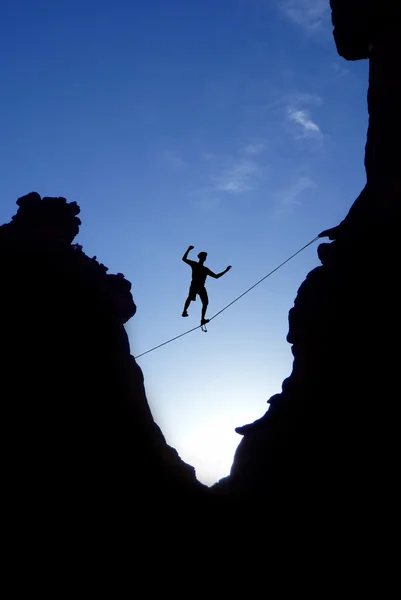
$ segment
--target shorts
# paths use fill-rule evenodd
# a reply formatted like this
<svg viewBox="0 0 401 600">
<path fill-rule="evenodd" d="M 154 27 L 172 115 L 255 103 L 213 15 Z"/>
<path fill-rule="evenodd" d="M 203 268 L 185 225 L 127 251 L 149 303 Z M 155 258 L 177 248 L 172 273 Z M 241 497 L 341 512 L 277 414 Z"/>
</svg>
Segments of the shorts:
<svg viewBox="0 0 401 600">
<path fill-rule="evenodd" d="M 189 289 L 189 299 L 192 301 L 196 301 L 196 297 L 198 294 L 200 298 L 202 302 L 203 303 L 208 303 L 208 297 L 206 289 L 204 286 L 200 287 L 192 284 L 191 285 Z"/>
</svg>

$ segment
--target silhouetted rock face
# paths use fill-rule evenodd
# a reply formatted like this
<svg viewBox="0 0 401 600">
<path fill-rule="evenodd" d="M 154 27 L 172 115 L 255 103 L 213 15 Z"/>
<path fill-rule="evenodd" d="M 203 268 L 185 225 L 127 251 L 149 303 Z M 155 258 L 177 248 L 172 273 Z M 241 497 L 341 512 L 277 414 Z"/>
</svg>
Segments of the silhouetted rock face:
<svg viewBox="0 0 401 600">
<path fill-rule="evenodd" d="M 401 328 L 398 306 L 398 278 L 401 256 L 399 228 L 401 220 L 401 122 L 400 118 L 401 92 L 399 77 L 401 58 L 400 22 L 395 19 L 384 26 L 382 20 L 370 50 L 369 129 L 366 156 L 367 185 L 340 226 L 321 235 L 334 241 L 319 245 L 318 252 L 322 265 L 311 272 L 301 286 L 290 314 L 288 340 L 292 345 L 294 360 L 292 374 L 283 382 L 282 391 L 269 400 L 269 411 L 255 423 L 236 428 L 243 438 L 237 450 L 230 476 L 212 488 L 216 493 L 243 501 L 259 502 L 273 515 L 282 517 L 297 512 L 300 520 L 310 519 L 310 526 L 342 521 L 348 526 L 366 520 L 379 511 L 383 519 L 392 518 L 399 499 L 395 478 L 400 450 L 398 392 L 399 353 L 398 344 Z M 355 21 L 341 22 L 340 9 L 359 4 L 346 0 L 333 3 L 338 9 L 338 26 L 353 27 Z M 372 7 L 379 7 L 377 2 L 367 3 Z"/>
<path fill-rule="evenodd" d="M 370 46 L 396 21 L 400 19 L 401 13 L 401 8 L 399 0 L 330 0 L 330 5 L 332 9 L 332 19 L 334 27 L 334 36 L 339 54 L 348 60 L 357 60 L 369 57 L 370 51 Z"/>
<path fill-rule="evenodd" d="M 371 507 L 372 487 L 382 485 L 382 492 L 387 498 L 394 481 L 393 476 L 399 452 L 399 436 L 396 430 L 398 407 L 393 396 L 396 388 L 399 353 L 394 350 L 393 336 L 398 337 L 400 325 L 397 315 L 389 306 L 395 307 L 397 295 L 394 273 L 401 256 L 396 243 L 396 227 L 372 231 L 372 237 L 361 237 L 348 242 L 335 242 L 318 246 L 323 265 L 310 273 L 300 288 L 289 318 L 290 325 L 288 337 L 294 356 L 293 372 L 283 383 L 282 392 L 269 401 L 270 407 L 263 419 L 237 430 L 244 437 L 237 450 L 230 477 L 225 486 L 232 494 L 283 506 L 294 501 L 300 505 L 305 498 L 318 515 L 315 502 L 324 509 L 337 502 L 336 512 L 345 503 L 349 508 L 357 501 Z"/>
<path fill-rule="evenodd" d="M 81 246 L 71 244 L 79 228 L 79 206 L 62 198 L 43 198 L 34 192 L 18 200 L 19 209 L 12 221 L 0 227 L 1 284 L 0 305 L 2 362 L 1 368 L 3 440 L 8 448 L 3 482 L 14 506 L 36 505 L 33 510 L 65 510 L 65 506 L 102 506 L 126 503 L 135 507 L 157 497 L 163 501 L 195 494 L 204 487 L 196 481 L 194 469 L 181 461 L 175 450 L 169 447 L 153 419 L 147 403 L 141 371 L 131 354 L 124 323 L 135 314 L 136 308 L 130 291 L 131 285 L 122 274 L 108 275 L 106 267 L 84 253 Z"/>
</svg>

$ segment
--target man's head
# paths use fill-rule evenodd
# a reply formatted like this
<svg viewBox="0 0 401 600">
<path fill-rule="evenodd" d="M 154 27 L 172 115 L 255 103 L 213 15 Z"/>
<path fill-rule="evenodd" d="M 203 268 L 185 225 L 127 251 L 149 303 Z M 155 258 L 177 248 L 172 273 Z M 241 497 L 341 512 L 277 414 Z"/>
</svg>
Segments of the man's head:
<svg viewBox="0 0 401 600">
<path fill-rule="evenodd" d="M 207 257 L 207 253 L 205 252 L 200 252 L 198 255 L 199 261 L 202 263 L 204 263 Z"/>
</svg>

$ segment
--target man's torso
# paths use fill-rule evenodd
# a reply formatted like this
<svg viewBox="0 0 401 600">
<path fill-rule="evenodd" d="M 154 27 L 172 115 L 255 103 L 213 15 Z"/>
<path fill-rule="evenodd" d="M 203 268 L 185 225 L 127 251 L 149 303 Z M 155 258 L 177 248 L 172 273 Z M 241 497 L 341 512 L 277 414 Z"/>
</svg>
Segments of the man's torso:
<svg viewBox="0 0 401 600">
<path fill-rule="evenodd" d="M 192 280 L 191 284 L 196 288 L 204 288 L 205 284 L 208 273 L 208 268 L 194 261 L 189 261 L 192 269 Z"/>
</svg>

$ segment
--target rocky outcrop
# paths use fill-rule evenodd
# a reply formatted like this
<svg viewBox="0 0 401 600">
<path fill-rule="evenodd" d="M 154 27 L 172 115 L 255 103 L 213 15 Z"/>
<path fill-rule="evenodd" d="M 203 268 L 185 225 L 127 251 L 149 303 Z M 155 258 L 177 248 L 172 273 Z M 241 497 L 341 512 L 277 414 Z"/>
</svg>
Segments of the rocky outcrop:
<svg viewBox="0 0 401 600">
<path fill-rule="evenodd" d="M 36 521 L 60 523 L 60 514 L 89 519 L 101 513 L 103 523 L 107 515 L 123 512 L 123 506 L 129 513 L 161 498 L 163 503 L 186 501 L 201 494 L 204 488 L 196 479 L 194 469 L 182 461 L 175 450 L 169 447 L 154 420 L 147 403 L 142 374 L 131 353 L 124 325 L 137 311 L 130 291 L 131 285 L 122 274 L 111 275 L 105 266 L 85 254 L 81 246 L 72 243 L 79 229 L 78 206 L 61 198 L 42 198 L 34 192 L 18 200 L 18 210 L 11 222 L 0 227 L 1 284 L 0 305 L 2 362 L 1 366 L 3 443 L 6 457 L 2 483 L 7 492 L 3 498 L 10 514 L 35 514 Z"/>
<path fill-rule="evenodd" d="M 351 59 L 360 58 L 369 52 L 370 59 L 369 110 L 370 119 L 366 155 L 367 184 L 341 225 L 320 234 L 332 240 L 317 247 L 322 265 L 311 272 L 301 286 L 290 314 L 288 338 L 294 357 L 292 374 L 283 382 L 282 391 L 269 400 L 269 409 L 260 420 L 236 429 L 243 438 L 237 450 L 230 475 L 214 487 L 214 493 L 266 510 L 282 523 L 291 515 L 311 529 L 326 528 L 331 523 L 353 531 L 360 525 L 366 531 L 366 524 L 380 513 L 381 524 L 385 527 L 394 519 L 399 498 L 395 479 L 400 448 L 398 428 L 398 374 L 400 357 L 398 343 L 401 327 L 397 303 L 398 273 L 400 263 L 399 226 L 401 214 L 401 137 L 399 69 L 401 62 L 401 20 L 383 18 L 383 2 L 369 2 L 371 21 L 368 30 L 355 12 L 349 18 L 349 10 L 358 4 L 346 0 L 333 3 L 337 38 L 350 31 L 354 44 L 356 31 L 368 31 L 364 49 L 357 57 L 351 47 L 339 52 Z M 345 36 L 340 44 L 348 44 Z"/>
<path fill-rule="evenodd" d="M 401 17 L 401 8 L 399 0 L 329 0 L 332 11 L 332 19 L 334 27 L 334 37 L 339 55 L 348 60 L 357 60 L 369 58 L 370 53 L 370 47 L 387 30 L 389 25 Z"/>
</svg>

